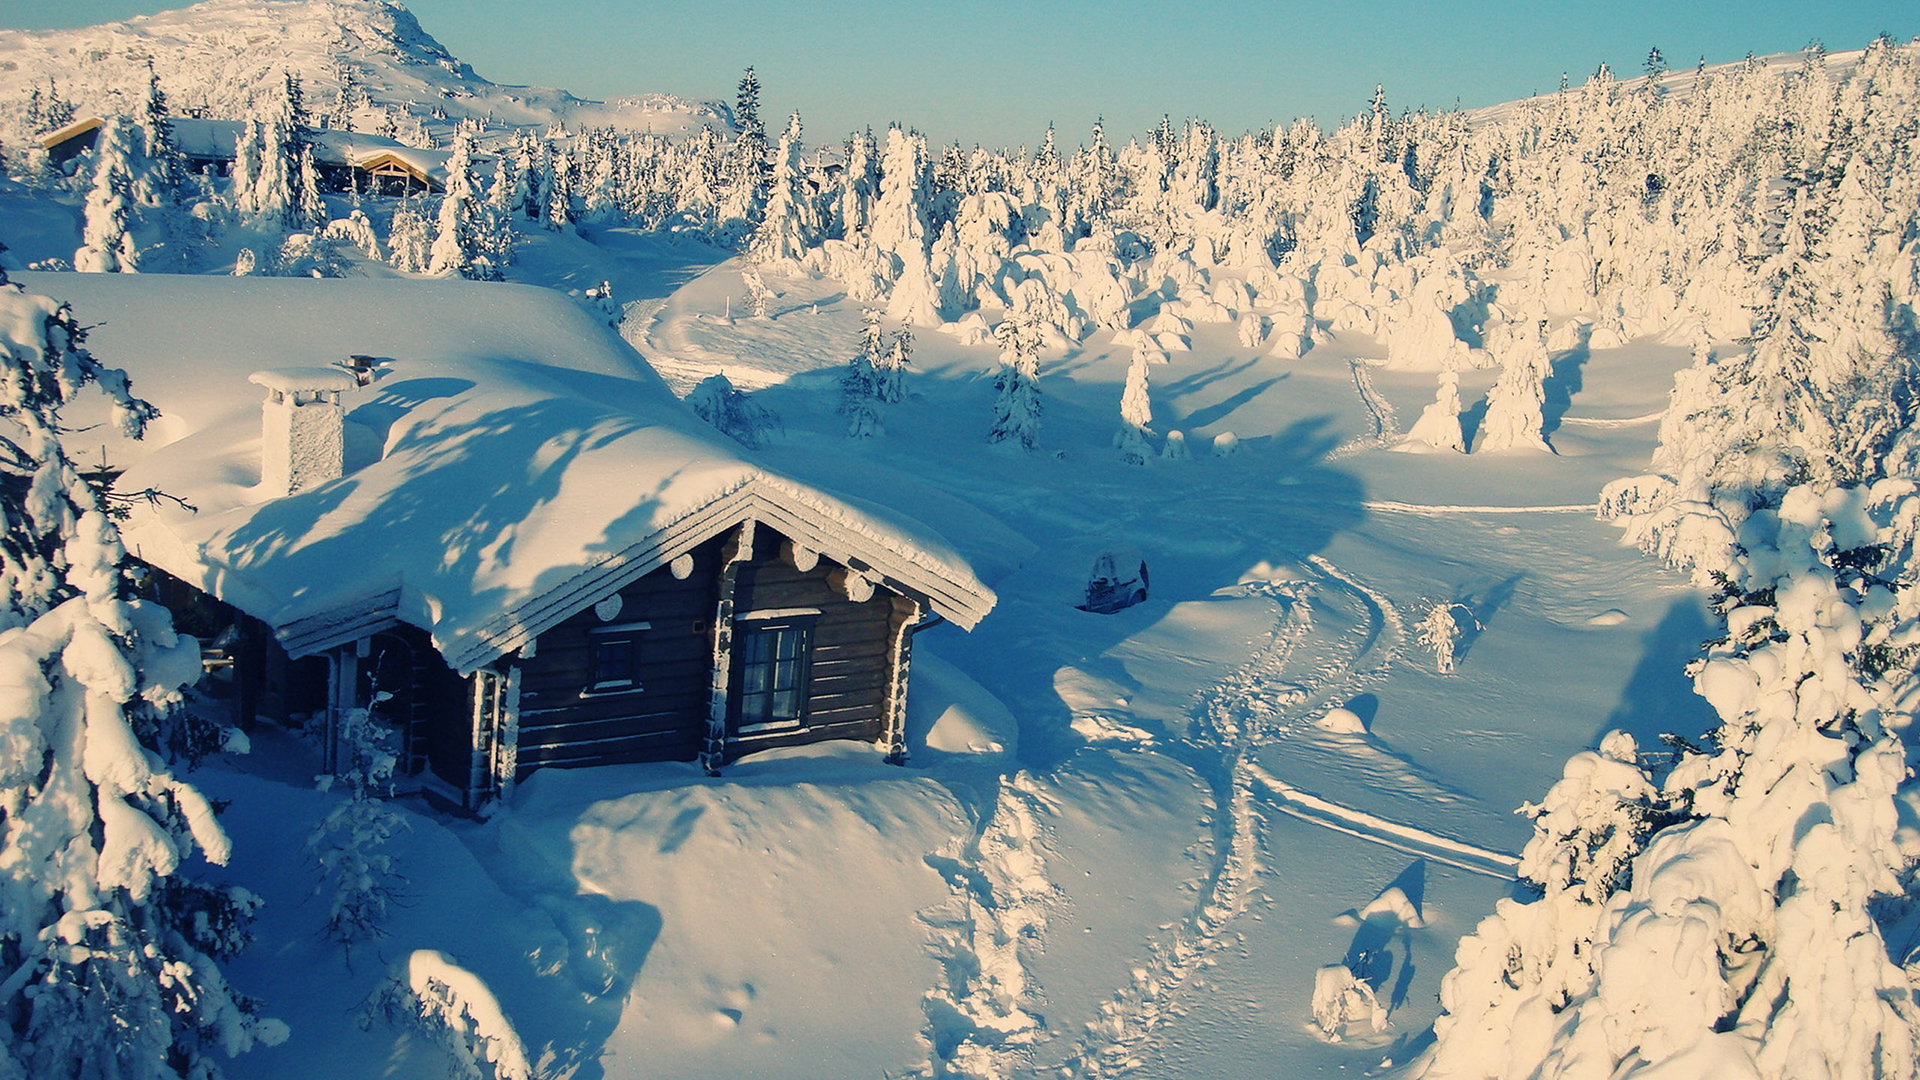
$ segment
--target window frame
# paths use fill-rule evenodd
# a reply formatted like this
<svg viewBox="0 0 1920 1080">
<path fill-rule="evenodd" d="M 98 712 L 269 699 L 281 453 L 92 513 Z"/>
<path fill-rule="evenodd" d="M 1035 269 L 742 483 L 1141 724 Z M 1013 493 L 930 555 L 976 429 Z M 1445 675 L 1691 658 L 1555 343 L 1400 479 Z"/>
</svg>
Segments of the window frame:
<svg viewBox="0 0 1920 1080">
<path fill-rule="evenodd" d="M 650 622 L 629 622 L 589 627 L 587 631 L 587 681 L 579 693 L 581 698 L 595 698 L 644 693 L 644 687 L 638 677 L 642 651 L 641 640 L 644 634 L 651 629 Z M 625 677 L 600 679 L 603 650 L 616 645 L 626 645 Z"/>
<path fill-rule="evenodd" d="M 809 722 L 815 627 L 820 616 L 818 611 L 803 609 L 777 612 L 751 612 L 735 619 L 728 711 L 731 736 L 736 738 L 783 734 L 807 729 Z M 793 716 L 776 715 L 771 707 L 784 691 L 776 683 L 781 664 L 792 664 L 792 686 L 784 688 L 795 696 Z M 769 681 L 765 690 L 748 691 L 749 669 L 755 667 L 769 668 Z M 763 635 L 774 635 L 767 659 L 749 660 L 753 645 Z M 780 657 L 780 634 L 792 633 L 797 644 L 791 657 Z M 764 699 L 768 706 L 750 715 L 745 705 L 750 697 Z"/>
</svg>

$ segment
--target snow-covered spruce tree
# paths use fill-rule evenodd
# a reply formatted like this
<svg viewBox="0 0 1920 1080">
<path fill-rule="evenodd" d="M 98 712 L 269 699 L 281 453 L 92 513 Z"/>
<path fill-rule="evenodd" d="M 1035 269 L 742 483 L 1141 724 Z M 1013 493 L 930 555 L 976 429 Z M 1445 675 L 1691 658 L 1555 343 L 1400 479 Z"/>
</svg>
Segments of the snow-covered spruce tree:
<svg viewBox="0 0 1920 1080">
<path fill-rule="evenodd" d="M 1129 464 L 1144 465 L 1150 459 L 1152 452 L 1148 427 L 1151 421 L 1151 409 L 1149 395 L 1149 353 L 1137 348 L 1132 355 L 1126 375 L 1120 406 L 1121 426 L 1114 438 L 1114 444 L 1120 451 L 1123 460 Z"/>
<path fill-rule="evenodd" d="M 134 197 L 144 205 L 154 206 L 177 202 L 184 177 L 184 170 L 174 133 L 168 102 L 149 60 L 146 92 L 135 121 L 141 132 L 142 168 L 134 178 Z"/>
<path fill-rule="evenodd" d="M 1459 393 L 1459 375 L 1456 369 L 1448 366 L 1438 373 L 1436 400 L 1424 408 L 1421 415 L 1410 429 L 1407 436 L 1407 441 L 1419 441 L 1437 449 L 1445 449 L 1466 453 L 1466 443 L 1460 417 L 1462 405 Z"/>
<path fill-rule="evenodd" d="M 99 363 L 82 348 L 82 334 L 67 307 L 0 282 L 0 362 L 8 368 L 0 408 L 5 484 L 0 484 L 0 820 L 0 1017 L 0 1076 L 122 1080 L 200 1080 L 220 1076 L 216 1051 L 229 1056 L 285 1038 L 285 1025 L 258 1017 L 258 1005 L 228 988 L 216 962 L 244 946 L 246 917 L 258 902 L 241 890 L 200 886 L 180 872 L 192 852 L 224 864 L 231 848 L 205 797 L 167 772 L 147 745 L 163 712 L 179 705 L 179 687 L 198 676 L 198 647 L 175 634 L 165 609 L 129 598 L 117 532 L 96 491 L 84 481 L 60 444 L 60 410 L 86 385 L 106 393 L 121 431 L 137 436 L 155 411 L 130 393 L 124 374 Z"/>
<path fill-rule="evenodd" d="M 812 242 L 810 203 L 806 178 L 800 164 L 801 117 L 797 112 L 792 114 L 775 152 L 770 197 L 763 218 L 749 242 L 748 256 L 756 262 L 778 262 L 802 258 Z"/>
<path fill-rule="evenodd" d="M 486 252 L 493 230 L 491 215 L 477 188 L 472 161 L 474 142 L 472 129 L 463 123 L 455 131 L 451 153 L 446 165 L 447 178 L 445 191 L 441 198 L 428 273 L 455 274 L 471 280 L 496 281 L 501 279 L 501 268 Z"/>
<path fill-rule="evenodd" d="M 1502 357 L 1502 374 L 1488 394 L 1487 407 L 1474 448 L 1475 452 L 1528 448 L 1552 452 L 1543 435 L 1544 424 L 1545 383 L 1551 372 L 1551 363 L 1544 339 L 1544 320 L 1527 320 L 1527 326 L 1513 328 Z"/>
<path fill-rule="evenodd" d="M 256 105 L 253 117 L 258 134 L 257 173 L 253 176 L 251 210 L 242 210 L 264 224 L 288 226 L 302 220 L 308 208 L 301 203 L 300 167 L 301 158 L 311 145 L 312 131 L 304 108 L 300 83 L 291 72 L 285 72 L 280 82 Z"/>
<path fill-rule="evenodd" d="M 548 168 L 543 174 L 543 185 L 546 195 L 544 210 L 543 226 L 550 231 L 560 231 L 570 228 L 576 219 L 573 203 L 574 197 L 575 163 L 571 154 L 563 147 L 550 145 L 547 160 Z"/>
<path fill-rule="evenodd" d="M 399 270 L 420 273 L 426 272 L 431 264 L 433 243 L 429 220 L 404 201 L 394 212 L 390 225 L 388 239 L 390 264 Z"/>
<path fill-rule="evenodd" d="M 138 250 L 130 231 L 133 191 L 128 128 L 118 117 L 110 117 L 99 128 L 94 154 L 95 165 L 93 182 L 86 202 L 83 244 L 74 254 L 75 271 L 89 273 L 136 272 Z"/>
<path fill-rule="evenodd" d="M 911 365 L 913 337 L 911 326 L 903 326 L 888 338 L 884 349 L 875 356 L 874 361 L 876 379 L 875 394 L 878 400 L 885 404 L 898 404 L 906 399 L 905 376 Z"/>
<path fill-rule="evenodd" d="M 261 144 L 259 127 L 253 116 L 248 115 L 236 140 L 234 160 L 229 171 L 228 200 L 234 211 L 245 219 L 257 215 L 256 192 L 260 169 Z"/>
<path fill-rule="evenodd" d="M 781 427 L 778 416 L 738 389 L 722 373 L 708 377 L 695 386 L 684 401 L 702 419 L 730 437 L 750 448 L 762 448 L 772 433 Z"/>
<path fill-rule="evenodd" d="M 1632 861 L 1664 806 L 1653 783 L 1637 762 L 1637 747 L 1630 735 L 1615 730 L 1602 740 L 1599 750 L 1575 754 L 1540 804 L 1520 808 L 1535 822 L 1533 836 L 1521 854 L 1521 880 L 1536 894 L 1530 899 L 1506 898 L 1458 945 L 1455 968 L 1443 979 L 1441 997 L 1446 1013 L 1436 1024 L 1437 1044 L 1421 1075 L 1428 1080 L 1562 1075 L 1539 1070 L 1570 1002 L 1591 992 L 1595 982 L 1597 942 L 1605 937 L 1611 897 L 1628 882 Z"/>
<path fill-rule="evenodd" d="M 1729 635 L 1696 668 L 1695 687 L 1722 719 L 1706 749 L 1685 751 L 1663 785 L 1681 820 L 1649 835 L 1624 881 L 1606 899 L 1591 953 L 1591 983 L 1537 1023 L 1530 1038 L 1505 1041 L 1513 1059 L 1503 1065 L 1470 1050 L 1475 1034 L 1442 1030 L 1432 1076 L 1630 1077 L 1688 1075 L 1764 1078 L 1914 1076 L 1920 1069 L 1920 1018 L 1909 979 L 1889 952 L 1876 917 L 1914 904 L 1911 860 L 1896 841 L 1896 791 L 1908 772 L 1899 732 L 1910 724 L 1920 628 L 1913 547 L 1920 500 L 1911 481 L 1890 479 L 1866 488 L 1793 487 L 1776 510 L 1757 510 L 1742 526 L 1733 577 L 1719 606 Z M 1481 1010 L 1480 995 L 1467 990 L 1448 1002 L 1449 1013 L 1466 1017 Z"/>
<path fill-rule="evenodd" d="M 849 362 L 840 384 L 841 397 L 839 411 L 848 418 L 847 434 L 849 438 L 867 438 L 880 433 L 878 364 L 885 351 L 884 336 L 880 327 L 880 312 L 868 308 L 864 314 L 859 347 Z"/>
<path fill-rule="evenodd" d="M 1041 340 L 1038 330 L 1021 316 L 1014 315 L 995 326 L 995 338 L 1001 349 L 1000 366 L 994 381 L 996 393 L 993 424 L 988 435 L 990 443 L 1011 444 L 1029 452 L 1037 447 L 1041 412 L 1040 391 L 1038 385 L 1038 356 Z"/>
<path fill-rule="evenodd" d="M 749 65 L 738 84 L 734 120 L 737 132 L 727 163 L 727 183 L 722 196 L 720 211 L 721 226 L 737 240 L 750 234 L 759 223 L 766 208 L 770 175 L 765 127 L 759 115 L 760 84 L 753 68 Z"/>
</svg>

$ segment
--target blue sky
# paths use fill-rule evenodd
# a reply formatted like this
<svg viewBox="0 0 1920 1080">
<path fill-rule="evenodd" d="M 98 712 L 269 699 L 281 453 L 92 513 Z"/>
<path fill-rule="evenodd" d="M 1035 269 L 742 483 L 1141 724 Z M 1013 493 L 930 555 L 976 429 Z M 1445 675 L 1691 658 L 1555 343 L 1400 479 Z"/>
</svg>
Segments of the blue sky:
<svg viewBox="0 0 1920 1080">
<path fill-rule="evenodd" d="M 938 140 L 999 145 L 1033 144 L 1051 120 L 1064 144 L 1078 144 L 1099 115 L 1119 142 L 1168 116 L 1204 118 L 1230 134 L 1305 115 L 1329 126 L 1363 108 L 1379 82 L 1393 108 L 1483 106 L 1553 88 L 1564 71 L 1577 85 L 1603 61 L 1623 77 L 1639 74 L 1649 47 L 1657 44 L 1674 67 L 1798 49 L 1817 37 L 1834 51 L 1857 48 L 1883 30 L 1904 41 L 1920 31 L 1920 11 L 1910 1 L 1648 2 L 1333 0 L 1192 0 L 1182 3 L 1129 0 L 956 0 L 941 4 L 896 0 L 728 0 L 673 4 L 628 0 L 408 0 L 424 28 L 480 74 L 497 82 L 559 86 L 589 98 L 653 91 L 731 100 L 742 68 L 756 66 L 770 128 L 797 108 L 812 140 L 833 139 L 858 126 L 904 122 Z M 162 0 L 0 0 L 0 25 L 19 28 L 82 26 L 183 5 Z"/>
</svg>

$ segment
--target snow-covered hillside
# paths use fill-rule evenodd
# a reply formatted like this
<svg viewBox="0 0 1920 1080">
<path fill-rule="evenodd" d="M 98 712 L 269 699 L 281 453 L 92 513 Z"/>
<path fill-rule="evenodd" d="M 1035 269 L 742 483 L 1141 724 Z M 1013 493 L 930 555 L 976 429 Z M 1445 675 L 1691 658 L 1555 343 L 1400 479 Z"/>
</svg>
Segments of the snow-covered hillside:
<svg viewBox="0 0 1920 1080">
<path fill-rule="evenodd" d="M 186 114 L 233 120 L 247 115 L 255 98 L 290 72 L 303 81 L 311 108 L 332 115 L 344 85 L 367 121 L 376 108 L 400 109 L 445 139 L 447 120 L 474 119 L 504 125 L 603 127 L 627 132 L 684 135 L 708 123 L 724 128 L 731 122 L 726 104 L 688 101 L 660 93 L 639 93 L 605 102 L 580 99 L 559 89 L 495 85 L 452 56 L 395 0 L 208 0 L 190 7 L 83 29 L 46 31 L 0 30 L 0 145 L 19 148 L 28 140 L 25 107 L 31 91 L 53 89 L 83 115 L 128 110 L 144 96 L 149 61 L 178 110 Z"/>
</svg>

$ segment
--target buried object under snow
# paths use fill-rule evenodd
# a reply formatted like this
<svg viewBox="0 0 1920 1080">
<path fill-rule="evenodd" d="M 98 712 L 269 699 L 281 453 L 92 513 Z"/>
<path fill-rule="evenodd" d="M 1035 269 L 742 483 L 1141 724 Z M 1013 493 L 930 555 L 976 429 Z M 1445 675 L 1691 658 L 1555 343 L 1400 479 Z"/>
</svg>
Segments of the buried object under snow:
<svg viewBox="0 0 1920 1080">
<path fill-rule="evenodd" d="M 1082 610 L 1103 614 L 1114 613 L 1144 601 L 1147 596 L 1149 572 L 1141 554 L 1133 547 L 1104 550 L 1095 561 L 1089 580 Z"/>
</svg>

